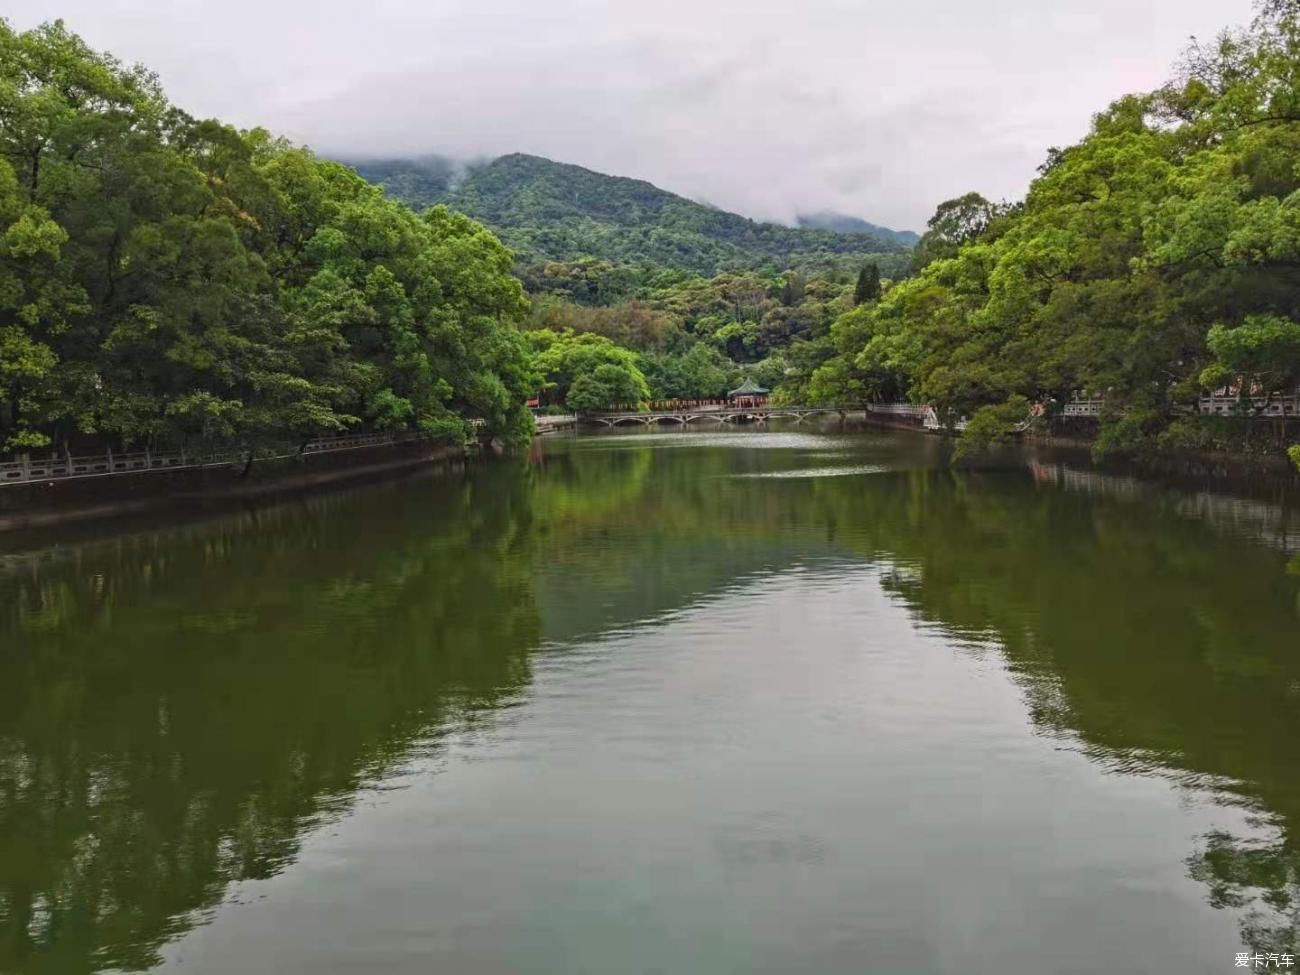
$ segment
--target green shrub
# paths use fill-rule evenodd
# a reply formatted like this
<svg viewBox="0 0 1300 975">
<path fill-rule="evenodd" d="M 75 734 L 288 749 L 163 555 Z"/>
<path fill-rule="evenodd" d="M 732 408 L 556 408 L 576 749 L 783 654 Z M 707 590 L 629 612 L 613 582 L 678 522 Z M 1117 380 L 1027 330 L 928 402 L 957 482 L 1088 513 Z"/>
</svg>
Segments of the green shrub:
<svg viewBox="0 0 1300 975">
<path fill-rule="evenodd" d="M 1030 416 L 1030 403 L 1024 395 L 1014 394 L 1004 403 L 982 407 L 974 413 L 963 432 L 953 456 L 953 463 L 960 463 L 996 444 L 1009 441 L 1019 432 Z"/>
<path fill-rule="evenodd" d="M 1136 409 L 1116 417 L 1104 417 L 1099 434 L 1092 447 L 1092 454 L 1097 459 L 1125 456 L 1133 456 L 1149 453 L 1158 445 L 1158 437 L 1164 425 L 1164 418 L 1160 412 L 1149 409 Z"/>
</svg>

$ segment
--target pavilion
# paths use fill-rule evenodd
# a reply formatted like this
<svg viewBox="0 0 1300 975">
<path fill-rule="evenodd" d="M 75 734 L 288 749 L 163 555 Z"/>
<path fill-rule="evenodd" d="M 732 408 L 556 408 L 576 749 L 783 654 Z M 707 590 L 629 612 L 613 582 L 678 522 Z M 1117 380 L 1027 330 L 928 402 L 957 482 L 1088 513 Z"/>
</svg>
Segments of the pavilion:
<svg viewBox="0 0 1300 975">
<path fill-rule="evenodd" d="M 750 378 L 746 378 L 739 388 L 729 391 L 727 395 L 733 406 L 740 407 L 756 407 L 766 405 L 768 396 L 769 390 L 759 386 Z"/>
</svg>

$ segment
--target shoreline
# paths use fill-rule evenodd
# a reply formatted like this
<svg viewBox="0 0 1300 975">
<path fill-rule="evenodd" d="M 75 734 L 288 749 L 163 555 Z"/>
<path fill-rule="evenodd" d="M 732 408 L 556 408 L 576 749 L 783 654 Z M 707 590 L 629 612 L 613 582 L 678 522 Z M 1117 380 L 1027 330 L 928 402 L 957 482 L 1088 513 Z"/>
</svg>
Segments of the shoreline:
<svg viewBox="0 0 1300 975">
<path fill-rule="evenodd" d="M 1300 487 L 1300 473 L 1284 452 L 1272 453 L 1193 450 L 1163 450 L 1138 456 L 1118 456 L 1100 461 L 1089 459 L 1089 464 L 1099 470 L 1121 472 L 1157 479 L 1203 479 L 1227 485 L 1260 478 Z M 1022 447 L 1080 451 L 1088 453 L 1096 440 L 1076 432 L 1040 433 L 1029 431 L 1017 441 Z M 903 430 L 947 440 L 955 439 L 945 432 L 928 430 L 906 418 L 867 411 L 864 422 L 869 427 L 893 430 Z"/>
<path fill-rule="evenodd" d="M 248 479 L 241 479 L 230 467 L 152 470 L 4 486 L 0 491 L 0 533 L 51 527 L 79 521 L 102 520 L 159 512 L 212 510 L 245 502 L 285 497 L 365 480 L 379 480 L 422 468 L 464 464 L 472 455 L 463 447 L 410 442 L 360 449 L 348 456 L 310 455 L 301 458 L 267 460 L 254 467 Z"/>
<path fill-rule="evenodd" d="M 0 535 L 79 522 L 96 521 L 152 514 L 205 512 L 253 501 L 274 500 L 369 480 L 379 481 L 420 469 L 462 465 L 475 456 L 469 448 L 411 441 L 360 448 L 341 454 L 322 454 L 262 460 L 244 480 L 228 466 L 144 470 L 121 474 L 80 477 L 0 487 Z M 1078 452 L 1078 462 L 1097 471 L 1126 474 L 1154 482 L 1194 483 L 1223 489 L 1250 488 L 1250 494 L 1280 486 L 1287 494 L 1300 486 L 1300 475 L 1285 455 L 1183 451 L 1094 462 L 1087 453 L 1093 441 L 1081 435 L 1047 433 L 1029 433 L 1016 444 L 1004 444 L 973 469 L 1024 461 L 1025 450 Z M 928 430 L 911 418 L 867 411 L 852 411 L 847 426 L 909 433 L 951 442 L 942 432 Z M 538 430 L 534 441 L 544 440 L 557 431 Z M 562 431 L 572 435 L 578 432 L 573 424 Z"/>
</svg>

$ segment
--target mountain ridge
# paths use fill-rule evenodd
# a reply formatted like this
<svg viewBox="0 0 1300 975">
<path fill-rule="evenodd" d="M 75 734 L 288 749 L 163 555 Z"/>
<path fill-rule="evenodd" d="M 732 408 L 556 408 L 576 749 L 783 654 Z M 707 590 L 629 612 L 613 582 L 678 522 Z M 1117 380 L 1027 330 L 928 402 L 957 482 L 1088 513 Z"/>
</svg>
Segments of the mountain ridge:
<svg viewBox="0 0 1300 975">
<path fill-rule="evenodd" d="M 885 235 L 885 227 L 872 232 L 791 226 L 755 220 L 680 196 L 641 179 L 607 174 L 525 153 L 512 153 L 459 169 L 448 159 L 434 156 L 406 159 L 344 161 L 365 178 L 382 186 L 388 194 L 420 209 L 441 202 L 490 226 L 527 263 L 596 259 L 618 264 L 651 264 L 708 275 L 735 270 L 822 270 L 857 267 L 873 259 L 889 272 L 907 263 L 907 245 Z"/>
<path fill-rule="evenodd" d="M 833 211 L 823 210 L 807 214 L 799 214 L 796 218 L 795 226 L 812 229 L 821 229 L 844 233 L 868 233 L 904 246 L 913 247 L 919 242 L 921 234 L 910 230 L 897 230 L 872 223 L 863 219 Z"/>
</svg>

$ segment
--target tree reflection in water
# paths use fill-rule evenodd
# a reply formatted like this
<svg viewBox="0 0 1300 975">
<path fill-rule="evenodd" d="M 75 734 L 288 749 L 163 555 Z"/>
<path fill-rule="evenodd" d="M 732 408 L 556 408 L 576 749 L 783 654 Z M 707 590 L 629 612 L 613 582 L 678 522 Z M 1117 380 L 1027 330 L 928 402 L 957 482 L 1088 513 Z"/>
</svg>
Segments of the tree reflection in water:
<svg viewBox="0 0 1300 975">
<path fill-rule="evenodd" d="M 954 645 L 997 646 L 1039 732 L 1068 740 L 1103 767 L 1176 779 L 1195 794 L 1248 810 L 1254 829 L 1205 835 L 1187 863 L 1214 906 L 1240 914 L 1244 942 L 1264 952 L 1296 949 L 1300 761 L 1289 714 L 1300 688 L 1300 577 L 1286 569 L 1294 555 L 1295 519 L 1277 506 L 1219 506 L 1178 494 L 1021 471 L 954 474 L 935 465 L 931 446 L 886 438 L 823 440 L 805 436 L 783 450 L 749 450 L 708 442 L 616 439 L 547 447 L 529 463 L 503 464 L 456 478 L 407 481 L 7 558 L 0 570 L 0 971 L 65 972 L 149 968 L 163 944 L 215 908 L 232 882 L 274 874 L 295 858 L 304 832 L 348 809 L 359 791 L 391 777 L 458 728 L 488 722 L 528 691 L 532 651 L 614 627 L 646 624 L 748 577 L 826 559 L 883 565 L 883 584 L 922 626 L 940 628 Z M 752 477 L 836 463 L 827 450 L 881 471 L 854 477 Z"/>
</svg>

